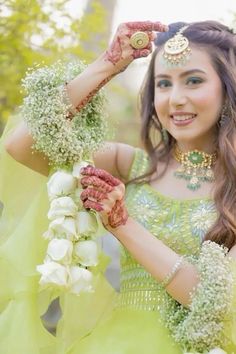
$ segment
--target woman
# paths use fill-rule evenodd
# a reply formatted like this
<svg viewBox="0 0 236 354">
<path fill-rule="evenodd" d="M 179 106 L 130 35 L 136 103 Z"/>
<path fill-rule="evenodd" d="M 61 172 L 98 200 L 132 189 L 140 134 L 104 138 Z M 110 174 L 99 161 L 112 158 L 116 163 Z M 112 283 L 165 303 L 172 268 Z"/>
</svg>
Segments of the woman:
<svg viewBox="0 0 236 354">
<path fill-rule="evenodd" d="M 167 27 L 149 22 L 121 24 L 111 45 L 106 52 L 77 77 L 67 84 L 68 98 L 78 110 L 87 103 L 94 93 L 115 75 L 126 69 L 134 59 L 149 55 L 152 50 L 151 41 L 157 46 L 153 54 L 141 95 L 142 111 L 142 136 L 147 154 L 143 151 L 124 144 L 110 143 L 107 148 L 94 156 L 95 167 L 89 166 L 83 169 L 81 182 L 84 188 L 81 198 L 86 208 L 94 209 L 100 214 L 103 224 L 122 244 L 121 263 L 121 290 L 106 317 L 93 330 L 89 330 L 63 350 L 69 354 L 84 353 L 172 353 L 193 352 L 206 353 L 213 349 L 215 353 L 222 353 L 218 347 L 228 353 L 236 353 L 235 324 L 233 327 L 233 278 L 225 275 L 234 274 L 236 266 L 236 225 L 235 212 L 236 190 L 235 168 L 236 164 L 235 149 L 236 119 L 236 37 L 230 29 L 216 22 L 209 21 L 190 24 L 176 23 Z M 31 155 L 32 137 L 28 134 L 26 126 L 22 125 L 9 136 L 5 144 L 7 151 L 13 158 L 34 170 L 47 175 L 49 170 L 46 158 L 39 154 Z M 228 248 L 222 252 L 218 245 L 223 245 Z M 191 255 L 198 259 L 195 263 L 191 259 Z M 164 31 L 156 36 L 153 31 Z M 202 246 L 204 240 L 211 240 Z"/>
</svg>

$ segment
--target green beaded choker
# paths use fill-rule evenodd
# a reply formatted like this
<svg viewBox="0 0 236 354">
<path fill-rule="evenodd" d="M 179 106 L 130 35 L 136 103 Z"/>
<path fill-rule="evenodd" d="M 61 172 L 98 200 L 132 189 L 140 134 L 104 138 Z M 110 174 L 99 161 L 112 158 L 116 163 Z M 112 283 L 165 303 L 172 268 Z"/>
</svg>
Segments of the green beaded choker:
<svg viewBox="0 0 236 354">
<path fill-rule="evenodd" d="M 197 150 L 190 151 L 185 153 L 181 151 L 177 145 L 175 145 L 173 155 L 176 160 L 181 163 L 181 167 L 177 169 L 174 174 L 178 179 L 179 177 L 188 181 L 187 188 L 194 191 L 201 187 L 201 182 L 214 182 L 214 175 L 212 169 L 212 167 L 215 162 L 217 157 L 216 153 L 212 154 L 208 154 L 204 152 Z"/>
</svg>

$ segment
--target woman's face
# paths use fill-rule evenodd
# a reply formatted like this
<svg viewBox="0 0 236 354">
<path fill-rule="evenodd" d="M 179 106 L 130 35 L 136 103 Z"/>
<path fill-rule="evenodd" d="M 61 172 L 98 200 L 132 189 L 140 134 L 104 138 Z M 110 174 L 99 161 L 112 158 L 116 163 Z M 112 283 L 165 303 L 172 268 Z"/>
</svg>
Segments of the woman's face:
<svg viewBox="0 0 236 354">
<path fill-rule="evenodd" d="M 155 79 L 155 92 L 154 103 L 157 115 L 162 125 L 177 141 L 182 150 L 197 149 L 211 152 L 213 143 L 216 136 L 216 124 L 219 119 L 223 104 L 223 93 L 221 81 L 212 64 L 209 54 L 204 49 L 200 50 L 192 47 L 192 53 L 187 63 L 180 67 L 169 68 L 162 59 L 162 50 L 157 54 L 154 73 Z"/>
</svg>

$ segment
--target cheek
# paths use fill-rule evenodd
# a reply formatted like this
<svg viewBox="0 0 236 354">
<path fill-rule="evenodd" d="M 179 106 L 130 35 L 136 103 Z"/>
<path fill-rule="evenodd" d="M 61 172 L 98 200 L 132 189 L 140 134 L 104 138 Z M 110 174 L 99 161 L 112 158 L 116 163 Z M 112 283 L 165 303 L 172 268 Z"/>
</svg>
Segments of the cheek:
<svg viewBox="0 0 236 354">
<path fill-rule="evenodd" d="M 192 102 L 195 106 L 197 110 L 197 111 L 202 110 L 208 109 L 213 107 L 213 103 L 215 107 L 216 101 L 216 97 L 217 97 L 212 91 L 204 90 L 200 90 L 195 92 L 194 92 L 192 96 Z"/>
<path fill-rule="evenodd" d="M 167 95 L 162 94 L 162 95 L 159 94 L 154 96 L 154 106 L 158 116 L 160 118 L 168 112 L 168 99 Z"/>
<path fill-rule="evenodd" d="M 207 88 L 209 89 L 199 92 L 194 96 L 193 95 L 192 101 L 196 109 L 197 113 L 201 113 L 205 120 L 206 116 L 211 122 L 217 120 L 218 120 L 222 108 L 223 100 L 221 94 L 222 93 L 211 88 Z"/>
</svg>

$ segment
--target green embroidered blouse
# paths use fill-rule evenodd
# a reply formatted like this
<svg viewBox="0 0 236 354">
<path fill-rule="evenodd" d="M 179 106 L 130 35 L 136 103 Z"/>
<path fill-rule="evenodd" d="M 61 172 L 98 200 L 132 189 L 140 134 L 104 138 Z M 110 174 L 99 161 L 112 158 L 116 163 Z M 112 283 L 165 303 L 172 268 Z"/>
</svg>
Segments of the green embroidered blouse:
<svg viewBox="0 0 236 354">
<path fill-rule="evenodd" d="M 201 244 L 208 229 L 212 226 L 216 219 L 217 215 L 213 201 L 208 198 L 200 198 L 184 200 L 175 199 L 161 194 L 147 183 L 137 184 L 128 184 L 126 198 L 126 204 L 130 215 L 147 229 L 155 236 L 162 241 L 177 253 L 183 255 L 196 255 L 199 253 Z M 137 263 L 126 249 L 121 246 L 121 287 L 117 307 L 126 307 L 151 311 L 157 311 L 161 299 L 161 295 L 165 292 L 146 270 Z M 148 169 L 148 158 L 145 152 L 140 149 L 136 149 L 134 161 L 130 173 L 130 178 L 134 178 L 143 174 Z"/>
</svg>

